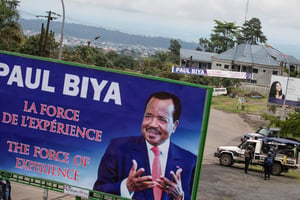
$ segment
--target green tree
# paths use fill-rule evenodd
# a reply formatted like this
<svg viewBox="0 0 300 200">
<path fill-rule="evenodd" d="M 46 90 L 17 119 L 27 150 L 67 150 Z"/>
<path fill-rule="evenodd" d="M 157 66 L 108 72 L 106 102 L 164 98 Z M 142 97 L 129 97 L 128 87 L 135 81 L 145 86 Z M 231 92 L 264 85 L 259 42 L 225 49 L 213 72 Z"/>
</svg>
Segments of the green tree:
<svg viewBox="0 0 300 200">
<path fill-rule="evenodd" d="M 161 62 L 159 60 L 152 58 L 144 58 L 141 63 L 141 72 L 144 74 L 149 75 L 156 76 L 160 71 Z"/>
<path fill-rule="evenodd" d="M 20 48 L 19 51 L 22 53 L 31 55 L 40 56 L 40 41 L 41 35 L 39 34 L 35 35 L 33 35 L 25 38 L 25 42 L 23 44 Z M 50 34 L 49 36 L 48 34 L 48 39 L 47 45 L 45 49 L 45 53 L 44 56 L 46 57 L 57 58 L 58 53 L 58 49 L 59 43 L 55 41 L 54 34 Z"/>
<path fill-rule="evenodd" d="M 114 66 L 115 66 L 119 69 L 128 69 L 132 70 L 136 68 L 137 66 L 137 61 L 134 60 L 132 56 L 126 55 L 121 55 L 117 57 L 114 61 Z"/>
<path fill-rule="evenodd" d="M 278 128 L 282 129 L 280 131 L 280 137 L 286 137 L 299 138 L 300 136 L 300 113 L 289 113 L 287 119 L 285 120 L 281 120 L 277 117 L 273 115 L 263 114 L 261 115 L 263 119 L 270 121 L 268 126 L 280 127 Z"/>
<path fill-rule="evenodd" d="M 168 61 L 170 56 L 168 52 L 162 51 L 158 52 L 156 52 L 153 57 L 153 59 L 154 59 L 162 63 L 165 62 L 167 62 Z"/>
<path fill-rule="evenodd" d="M 23 45 L 21 46 L 19 51 L 22 53 L 31 55 L 35 55 L 38 56 L 39 54 L 39 47 L 40 39 L 40 35 L 32 35 L 34 36 L 25 37 L 25 41 Z"/>
<path fill-rule="evenodd" d="M 241 35 L 239 39 L 239 43 L 246 43 L 254 45 L 256 45 L 260 43 L 265 43 L 267 40 L 267 38 L 263 33 L 261 29 L 262 29 L 261 23 L 259 19 L 257 18 L 253 18 L 249 20 L 246 20 L 242 27 L 241 28 Z"/>
<path fill-rule="evenodd" d="M 112 61 L 118 58 L 119 56 L 119 54 L 115 51 L 114 51 L 111 50 L 107 52 L 106 55 L 107 58 Z"/>
<path fill-rule="evenodd" d="M 170 48 L 169 46 L 170 54 L 169 61 L 177 64 L 178 66 L 180 59 L 180 50 L 181 46 L 179 42 L 176 40 L 170 40 Z"/>
<path fill-rule="evenodd" d="M 209 51 L 209 50 L 214 48 L 211 48 L 211 45 L 210 40 L 209 40 L 205 38 L 200 37 L 202 38 L 199 39 L 199 43 L 201 47 L 197 47 L 199 48 L 196 50 L 203 51 Z"/>
<path fill-rule="evenodd" d="M 220 53 L 234 47 L 235 44 L 240 36 L 239 30 L 239 26 L 235 25 L 235 23 L 231 22 L 222 22 L 218 20 L 214 20 L 215 24 L 216 24 L 214 27 L 213 32 L 211 35 L 209 48 L 210 52 L 216 52 Z"/>
<path fill-rule="evenodd" d="M 0 0 L 0 49 L 4 50 L 13 51 L 17 51 L 17 50 L 22 43 L 24 39 L 24 36 L 21 27 L 18 22 L 17 22 L 19 18 L 19 14 L 16 8 L 18 7 L 19 1 L 15 0 Z"/>
<path fill-rule="evenodd" d="M 95 55 L 95 65 L 101 67 L 113 68 L 113 62 L 101 51 L 96 54 L 98 55 Z"/>
<path fill-rule="evenodd" d="M 66 47 L 64 47 L 62 55 L 62 59 L 68 61 L 82 63 L 82 64 L 95 65 L 96 63 L 96 56 L 100 51 L 100 50 L 94 47 L 84 46 L 86 45 L 82 45 L 74 48 Z"/>
</svg>

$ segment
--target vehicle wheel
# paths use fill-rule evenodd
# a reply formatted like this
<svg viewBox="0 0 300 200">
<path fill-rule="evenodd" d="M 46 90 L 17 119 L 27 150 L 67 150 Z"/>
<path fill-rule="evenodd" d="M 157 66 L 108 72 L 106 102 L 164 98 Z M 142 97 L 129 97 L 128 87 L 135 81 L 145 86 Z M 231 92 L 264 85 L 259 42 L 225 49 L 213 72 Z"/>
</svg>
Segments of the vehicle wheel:
<svg viewBox="0 0 300 200">
<path fill-rule="evenodd" d="M 222 165 L 227 166 L 231 166 L 233 164 L 231 155 L 227 154 L 223 154 L 220 156 L 219 163 Z"/>
<path fill-rule="evenodd" d="M 273 162 L 272 170 L 272 174 L 275 175 L 280 175 L 280 174 L 282 171 L 282 165 L 280 163 L 276 162 L 274 164 Z"/>
</svg>

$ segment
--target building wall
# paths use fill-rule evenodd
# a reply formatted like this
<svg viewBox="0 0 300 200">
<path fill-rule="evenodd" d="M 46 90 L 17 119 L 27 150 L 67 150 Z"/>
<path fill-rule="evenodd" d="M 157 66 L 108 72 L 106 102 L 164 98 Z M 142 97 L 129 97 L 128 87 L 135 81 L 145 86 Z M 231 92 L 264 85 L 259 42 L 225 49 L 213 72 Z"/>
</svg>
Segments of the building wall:
<svg viewBox="0 0 300 200">
<path fill-rule="evenodd" d="M 212 60 L 212 69 L 219 70 L 231 70 L 232 65 L 232 61 L 228 60 Z"/>
<path fill-rule="evenodd" d="M 255 65 L 252 70 L 253 72 L 253 83 L 259 86 L 263 86 L 270 87 L 271 77 L 274 72 L 274 75 L 281 75 L 280 73 L 280 69 L 279 67 L 271 66 L 263 66 Z M 275 73 L 276 71 L 277 73 L 277 74 Z M 257 70 L 257 74 L 256 72 Z"/>
<path fill-rule="evenodd" d="M 269 87 L 265 86 L 260 86 L 244 82 L 242 82 L 240 87 L 242 90 L 249 91 L 257 92 L 263 95 L 268 96 L 269 92 Z"/>
<path fill-rule="evenodd" d="M 211 63 L 202 61 L 190 60 L 181 59 L 180 62 L 180 66 L 185 67 L 199 68 L 204 69 L 211 69 Z"/>
<path fill-rule="evenodd" d="M 277 75 L 281 75 L 280 67 L 278 66 L 274 66 L 256 65 L 251 63 L 235 62 L 232 66 L 232 61 L 228 60 L 214 59 L 212 61 L 212 69 L 219 70 L 233 71 L 244 72 L 251 72 L 253 73 L 253 77 L 252 84 L 265 87 L 269 87 L 271 79 L 272 74 Z"/>
</svg>

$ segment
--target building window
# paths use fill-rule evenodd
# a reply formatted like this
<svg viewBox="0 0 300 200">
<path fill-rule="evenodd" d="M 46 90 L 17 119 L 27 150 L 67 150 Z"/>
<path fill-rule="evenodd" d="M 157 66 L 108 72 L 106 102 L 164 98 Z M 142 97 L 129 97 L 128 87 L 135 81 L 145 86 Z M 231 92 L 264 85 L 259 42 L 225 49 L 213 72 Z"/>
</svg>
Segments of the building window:
<svg viewBox="0 0 300 200">
<path fill-rule="evenodd" d="M 216 66 L 221 67 L 222 65 L 223 64 L 217 63 Z"/>
<path fill-rule="evenodd" d="M 229 65 L 225 64 L 224 67 L 225 69 L 229 69 Z"/>
<path fill-rule="evenodd" d="M 251 80 L 251 83 L 255 85 L 257 84 L 257 81 L 255 80 Z"/>
<path fill-rule="evenodd" d="M 257 68 L 253 68 L 253 73 L 258 73 L 258 69 Z"/>
<path fill-rule="evenodd" d="M 278 75 L 278 71 L 273 71 L 272 74 L 274 75 Z"/>
</svg>

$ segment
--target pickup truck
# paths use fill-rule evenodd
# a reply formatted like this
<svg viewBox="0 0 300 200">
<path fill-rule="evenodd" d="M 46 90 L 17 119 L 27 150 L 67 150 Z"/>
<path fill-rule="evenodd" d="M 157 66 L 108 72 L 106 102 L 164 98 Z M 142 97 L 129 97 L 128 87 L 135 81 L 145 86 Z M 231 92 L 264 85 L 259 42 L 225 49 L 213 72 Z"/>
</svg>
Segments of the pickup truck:
<svg viewBox="0 0 300 200">
<path fill-rule="evenodd" d="M 253 160 L 252 158 L 251 164 L 263 166 L 264 160 L 266 158 L 269 151 L 272 150 L 274 151 L 274 158 L 272 171 L 273 175 L 278 175 L 282 173 L 282 172 L 286 172 L 290 169 L 295 169 L 299 167 L 298 159 L 298 155 L 300 150 L 300 143 L 296 141 L 291 140 L 282 138 L 270 138 L 266 137 L 261 139 L 253 140 L 247 140 L 243 141 L 240 145 L 236 146 L 219 146 L 214 154 L 214 156 L 218 158 L 220 164 L 226 166 L 230 166 L 236 163 L 245 163 L 245 151 L 251 146 L 254 150 Z"/>
<path fill-rule="evenodd" d="M 247 133 L 242 136 L 241 139 L 242 142 L 246 140 L 253 139 L 257 139 L 267 137 L 279 137 L 280 135 L 280 128 L 275 128 L 261 127 L 254 133 Z"/>
</svg>

